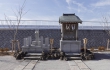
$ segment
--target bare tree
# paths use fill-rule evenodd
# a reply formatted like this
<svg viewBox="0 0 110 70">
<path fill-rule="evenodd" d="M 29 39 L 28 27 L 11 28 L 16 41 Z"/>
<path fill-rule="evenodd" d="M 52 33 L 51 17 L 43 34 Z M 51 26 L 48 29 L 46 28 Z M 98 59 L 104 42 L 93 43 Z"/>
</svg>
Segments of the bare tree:
<svg viewBox="0 0 110 70">
<path fill-rule="evenodd" d="M 12 43 L 12 53 L 14 48 L 15 52 L 16 51 L 15 47 L 16 49 L 16 43 L 18 46 L 18 48 L 20 52 L 19 42 L 16 38 L 18 31 L 20 23 L 21 24 L 23 23 L 21 22 L 23 17 L 28 11 L 24 11 L 25 6 L 26 2 L 26 0 L 24 0 L 23 4 L 21 6 L 20 5 L 18 9 L 14 11 L 12 8 L 12 10 L 15 16 L 15 19 L 16 23 L 13 22 L 13 20 L 11 20 L 11 18 L 4 14 L 5 18 L 5 21 L 8 26 L 10 30 L 14 30 L 14 33 Z"/>
<path fill-rule="evenodd" d="M 108 35 L 110 38 L 110 19 L 109 21 L 110 17 L 109 15 L 107 16 L 103 16 L 102 18 L 103 26 L 105 31 Z M 110 40 L 109 38 L 107 41 L 107 50 L 109 50 L 109 46 Z"/>
</svg>

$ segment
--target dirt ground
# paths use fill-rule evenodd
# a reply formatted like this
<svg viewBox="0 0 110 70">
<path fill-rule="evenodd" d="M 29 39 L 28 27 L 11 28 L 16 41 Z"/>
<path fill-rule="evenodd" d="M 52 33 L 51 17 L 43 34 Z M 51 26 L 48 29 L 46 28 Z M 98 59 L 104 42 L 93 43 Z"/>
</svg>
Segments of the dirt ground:
<svg viewBox="0 0 110 70">
<path fill-rule="evenodd" d="M 10 52 L 0 52 L 0 56 L 7 56 L 8 55 L 13 56 L 14 53 Z"/>
</svg>

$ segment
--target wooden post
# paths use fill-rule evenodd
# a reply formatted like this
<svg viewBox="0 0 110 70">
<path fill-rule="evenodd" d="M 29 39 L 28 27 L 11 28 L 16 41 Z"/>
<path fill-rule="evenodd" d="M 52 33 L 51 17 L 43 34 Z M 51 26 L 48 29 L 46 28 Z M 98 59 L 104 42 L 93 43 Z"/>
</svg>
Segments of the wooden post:
<svg viewBox="0 0 110 70">
<path fill-rule="evenodd" d="M 12 54 L 14 49 L 13 41 L 12 39 Z"/>
<path fill-rule="evenodd" d="M 108 49 L 110 41 L 110 40 L 108 38 L 107 43 L 107 51 L 109 48 Z"/>
<path fill-rule="evenodd" d="M 54 39 L 50 39 L 51 49 L 51 54 L 52 52 L 53 43 Z"/>
<path fill-rule="evenodd" d="M 16 47 L 15 47 L 17 43 L 18 49 L 20 51 L 19 41 L 17 40 L 12 40 L 12 54 L 14 50 L 15 51 L 16 51 Z"/>
<path fill-rule="evenodd" d="M 14 51 L 16 51 L 16 46 L 15 48 L 16 44 L 15 40 L 13 40 L 13 43 Z"/>
<path fill-rule="evenodd" d="M 76 32 L 76 42 L 78 39 L 78 35 L 77 37 L 78 33 L 78 24 L 73 25 L 75 26 Z"/>
<path fill-rule="evenodd" d="M 86 50 L 87 38 L 85 38 L 83 39 L 84 47 L 84 54 L 86 54 Z"/>
<path fill-rule="evenodd" d="M 18 40 L 17 41 L 19 51 L 21 51 L 20 46 L 20 44 Z"/>
</svg>

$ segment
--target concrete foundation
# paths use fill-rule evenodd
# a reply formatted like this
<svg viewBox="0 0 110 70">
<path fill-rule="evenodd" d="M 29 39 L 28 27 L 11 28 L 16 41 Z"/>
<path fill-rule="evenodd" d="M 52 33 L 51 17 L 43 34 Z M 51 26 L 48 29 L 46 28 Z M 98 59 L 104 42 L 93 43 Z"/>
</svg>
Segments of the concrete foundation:
<svg viewBox="0 0 110 70">
<path fill-rule="evenodd" d="M 80 53 L 81 45 L 81 41 L 77 41 L 65 40 L 60 40 L 60 51 L 68 53 Z"/>
</svg>

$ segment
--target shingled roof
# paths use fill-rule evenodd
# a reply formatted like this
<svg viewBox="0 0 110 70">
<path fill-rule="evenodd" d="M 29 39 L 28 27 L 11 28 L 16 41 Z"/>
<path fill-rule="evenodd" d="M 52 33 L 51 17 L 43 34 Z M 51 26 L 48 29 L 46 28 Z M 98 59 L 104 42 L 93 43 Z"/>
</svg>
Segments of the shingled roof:
<svg viewBox="0 0 110 70">
<path fill-rule="evenodd" d="M 82 23 L 82 21 L 79 17 L 74 14 L 62 14 L 64 15 L 59 18 L 59 23 Z"/>
</svg>

